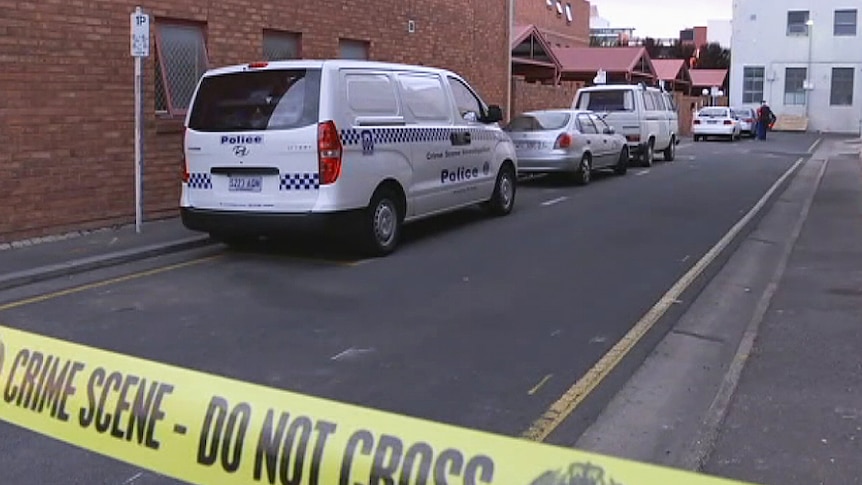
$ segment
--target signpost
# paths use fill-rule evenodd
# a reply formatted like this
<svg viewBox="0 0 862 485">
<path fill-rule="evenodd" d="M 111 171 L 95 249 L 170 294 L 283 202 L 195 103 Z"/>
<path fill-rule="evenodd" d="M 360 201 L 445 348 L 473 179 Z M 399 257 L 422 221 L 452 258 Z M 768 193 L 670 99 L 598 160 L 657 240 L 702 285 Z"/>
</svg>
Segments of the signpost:
<svg viewBox="0 0 862 485">
<path fill-rule="evenodd" d="M 131 30 L 130 35 L 131 55 L 134 59 L 135 79 L 134 92 L 135 102 L 135 225 L 137 234 L 141 232 L 143 213 L 143 173 L 144 144 L 143 101 L 143 75 L 142 62 L 144 58 L 149 56 L 150 46 L 150 16 L 142 12 L 141 7 L 136 7 L 135 12 L 131 14 Z"/>
</svg>

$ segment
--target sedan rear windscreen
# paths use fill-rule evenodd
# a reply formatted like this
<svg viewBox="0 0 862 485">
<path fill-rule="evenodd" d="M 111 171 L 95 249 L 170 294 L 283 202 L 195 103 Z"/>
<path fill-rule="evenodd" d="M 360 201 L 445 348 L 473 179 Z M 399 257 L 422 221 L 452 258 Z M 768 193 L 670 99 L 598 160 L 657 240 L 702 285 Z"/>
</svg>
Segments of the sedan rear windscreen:
<svg viewBox="0 0 862 485">
<path fill-rule="evenodd" d="M 232 132 L 292 129 L 311 125 L 318 122 L 321 72 L 316 69 L 295 69 L 291 70 L 264 70 L 253 72 L 242 72 L 204 77 L 194 101 L 189 121 L 189 128 L 196 131 L 213 132 Z"/>
<path fill-rule="evenodd" d="M 729 117 L 728 109 L 724 108 L 703 108 L 698 114 L 699 117 L 720 118 L 724 118 Z"/>
<path fill-rule="evenodd" d="M 570 113 L 554 112 L 548 112 L 546 113 L 530 113 L 520 115 L 513 119 L 506 128 L 507 131 L 514 132 L 544 131 L 547 130 L 558 130 L 563 128 L 568 125 L 571 117 Z"/>
</svg>

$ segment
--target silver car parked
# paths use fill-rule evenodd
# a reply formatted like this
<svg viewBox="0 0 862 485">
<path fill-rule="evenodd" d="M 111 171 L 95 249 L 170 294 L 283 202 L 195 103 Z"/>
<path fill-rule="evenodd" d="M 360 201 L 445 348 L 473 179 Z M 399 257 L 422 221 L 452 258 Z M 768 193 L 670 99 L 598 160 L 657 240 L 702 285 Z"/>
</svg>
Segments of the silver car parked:
<svg viewBox="0 0 862 485">
<path fill-rule="evenodd" d="M 630 156 L 625 137 L 617 133 L 596 114 L 590 111 L 559 109 L 526 112 L 515 117 L 505 128 L 515 145 L 520 173 L 544 173 L 565 174 L 573 178 L 576 183 L 586 186 L 591 180 L 592 171 L 609 168 L 619 175 L 623 175 L 627 172 Z"/>
</svg>

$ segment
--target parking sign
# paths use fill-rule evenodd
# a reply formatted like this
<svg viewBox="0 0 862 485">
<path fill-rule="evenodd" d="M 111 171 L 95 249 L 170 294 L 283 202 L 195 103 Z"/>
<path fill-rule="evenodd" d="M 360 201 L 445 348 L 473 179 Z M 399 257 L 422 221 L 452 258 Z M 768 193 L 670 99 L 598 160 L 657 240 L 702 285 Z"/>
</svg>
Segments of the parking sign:
<svg viewBox="0 0 862 485">
<path fill-rule="evenodd" d="M 148 57 L 150 49 L 150 16 L 139 11 L 131 14 L 131 55 L 134 57 Z"/>
</svg>

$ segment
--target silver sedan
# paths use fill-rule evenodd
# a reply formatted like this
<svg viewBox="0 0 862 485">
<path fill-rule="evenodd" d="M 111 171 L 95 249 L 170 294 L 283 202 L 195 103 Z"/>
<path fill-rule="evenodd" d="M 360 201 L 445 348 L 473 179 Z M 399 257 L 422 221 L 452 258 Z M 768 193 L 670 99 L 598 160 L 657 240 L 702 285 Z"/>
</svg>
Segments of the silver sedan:
<svg viewBox="0 0 862 485">
<path fill-rule="evenodd" d="M 577 184 L 586 185 L 591 181 L 593 171 L 601 169 L 610 169 L 619 175 L 626 174 L 629 162 L 629 150 L 624 136 L 618 134 L 597 115 L 589 111 L 559 109 L 526 112 L 515 117 L 505 128 L 515 145 L 520 173 L 553 173 L 569 175 Z"/>
</svg>

